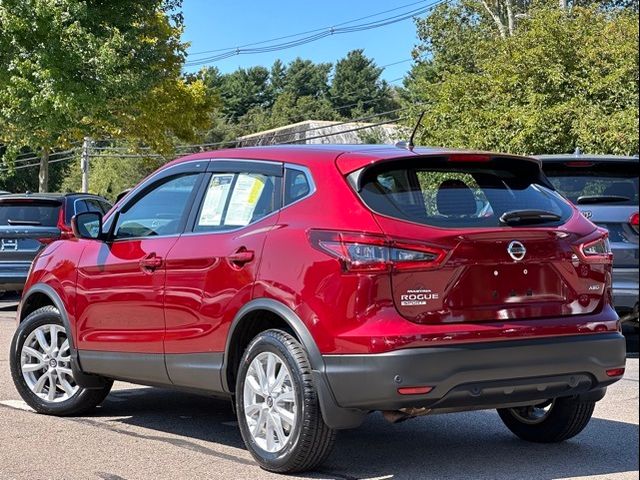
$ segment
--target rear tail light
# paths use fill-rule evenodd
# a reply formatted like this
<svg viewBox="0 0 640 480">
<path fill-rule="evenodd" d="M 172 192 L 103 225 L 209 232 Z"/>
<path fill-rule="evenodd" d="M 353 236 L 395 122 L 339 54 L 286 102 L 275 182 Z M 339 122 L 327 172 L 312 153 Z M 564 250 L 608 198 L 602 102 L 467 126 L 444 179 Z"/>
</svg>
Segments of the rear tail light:
<svg viewBox="0 0 640 480">
<path fill-rule="evenodd" d="M 410 242 L 393 240 L 382 235 L 318 230 L 309 230 L 309 239 L 312 246 L 340 260 L 345 271 L 360 272 L 376 272 L 436 268 L 441 264 L 446 255 L 446 251 L 439 248 Z"/>
<path fill-rule="evenodd" d="M 625 372 L 625 368 L 617 368 L 613 369 L 609 369 L 607 370 L 606 371 L 607 376 L 612 377 L 616 377 L 623 376 Z"/>
<path fill-rule="evenodd" d="M 635 231 L 637 234 L 639 231 L 639 212 L 635 212 L 630 216 L 629 223 L 631 226 Z"/>
<path fill-rule="evenodd" d="M 69 239 L 73 237 L 73 232 L 71 227 L 66 225 L 65 220 L 64 208 L 61 207 L 59 213 L 58 221 L 57 223 L 57 227 L 60 231 L 60 235 L 59 239 Z"/>
<path fill-rule="evenodd" d="M 576 249 L 582 261 L 588 263 L 609 263 L 612 261 L 613 257 L 608 237 L 608 233 L 605 232 L 603 235 L 596 239 L 587 241 L 579 245 Z"/>
<path fill-rule="evenodd" d="M 62 239 L 68 239 L 73 237 L 73 233 L 70 227 L 67 226 L 64 222 L 64 209 L 60 206 L 56 227 L 61 232 L 58 236 L 38 238 L 38 240 L 41 244 L 46 245 L 50 244 L 57 240 Z"/>
</svg>

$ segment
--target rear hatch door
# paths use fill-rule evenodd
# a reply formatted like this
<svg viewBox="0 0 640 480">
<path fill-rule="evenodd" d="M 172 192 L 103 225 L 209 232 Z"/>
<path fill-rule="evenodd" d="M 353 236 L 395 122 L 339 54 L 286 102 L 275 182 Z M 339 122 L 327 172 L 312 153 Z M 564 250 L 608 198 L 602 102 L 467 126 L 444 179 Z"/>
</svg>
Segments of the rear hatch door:
<svg viewBox="0 0 640 480">
<path fill-rule="evenodd" d="M 545 173 L 556 189 L 577 206 L 586 218 L 609 232 L 609 238 L 614 255 L 614 267 L 637 269 L 639 260 L 637 219 L 638 205 L 638 159 L 617 160 L 609 158 L 605 160 L 544 160 L 543 167 Z"/>
<path fill-rule="evenodd" d="M 362 171 L 356 181 L 362 199 L 372 209 L 381 228 L 390 239 L 407 251 L 433 249 L 437 262 L 424 264 L 399 262 L 393 266 L 391 275 L 395 307 L 408 320 L 423 323 L 470 322 L 536 318 L 591 313 L 597 308 L 605 291 L 610 259 L 607 255 L 603 232 L 581 216 L 553 189 L 541 172 L 538 163 L 530 159 L 457 155 L 453 158 L 415 158 L 375 165 Z M 602 257 L 586 259 L 582 249 L 594 242 L 603 242 L 590 250 L 602 250 Z"/>
<path fill-rule="evenodd" d="M 17 264 L 31 261 L 37 253 L 47 243 L 60 237 L 60 231 L 58 225 L 61 206 L 61 202 L 53 199 L 43 199 L 0 197 L 0 268 L 3 263 L 7 269 L 9 263 Z"/>
</svg>

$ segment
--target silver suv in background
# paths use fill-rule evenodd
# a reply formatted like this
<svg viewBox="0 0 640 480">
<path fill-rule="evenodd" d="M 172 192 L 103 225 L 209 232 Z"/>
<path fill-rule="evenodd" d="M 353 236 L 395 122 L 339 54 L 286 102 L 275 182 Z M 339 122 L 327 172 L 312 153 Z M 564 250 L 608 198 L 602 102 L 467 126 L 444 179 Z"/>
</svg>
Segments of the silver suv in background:
<svg viewBox="0 0 640 480">
<path fill-rule="evenodd" d="M 639 161 L 638 156 L 627 157 L 623 156 L 595 155 L 582 154 L 578 150 L 576 154 L 564 155 L 542 155 L 537 157 L 543 162 L 543 169 L 555 188 L 577 206 L 583 214 L 593 222 L 609 231 L 609 238 L 614 255 L 613 272 L 613 294 L 615 307 L 623 322 L 630 323 L 638 330 L 639 262 L 639 229 L 638 225 L 639 195 L 638 173 Z"/>
</svg>

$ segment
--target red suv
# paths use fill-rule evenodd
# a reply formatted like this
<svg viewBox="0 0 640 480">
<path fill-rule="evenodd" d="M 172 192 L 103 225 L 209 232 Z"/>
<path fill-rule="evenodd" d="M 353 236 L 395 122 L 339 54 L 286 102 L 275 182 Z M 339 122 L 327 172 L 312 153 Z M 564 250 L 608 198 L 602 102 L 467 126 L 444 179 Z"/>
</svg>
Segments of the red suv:
<svg viewBox="0 0 640 480">
<path fill-rule="evenodd" d="M 611 256 L 606 233 L 592 224 L 552 188 L 535 159 L 486 153 L 373 146 L 281 146 L 200 153 L 169 163 L 128 193 L 104 218 L 97 212 L 79 213 L 73 220 L 75 239 L 55 242 L 38 255 L 30 273 L 18 314 L 19 325 L 10 350 L 14 383 L 26 402 L 38 412 L 57 415 L 78 415 L 104 400 L 114 379 L 226 397 L 233 400 L 245 445 L 263 468 L 279 473 L 311 469 L 328 456 L 336 430 L 357 427 L 369 412 L 382 410 L 391 421 L 432 413 L 496 408 L 505 424 L 517 436 L 533 442 L 557 442 L 573 437 L 585 427 L 606 386 L 622 378 L 625 364 L 625 345 L 611 301 Z"/>
</svg>

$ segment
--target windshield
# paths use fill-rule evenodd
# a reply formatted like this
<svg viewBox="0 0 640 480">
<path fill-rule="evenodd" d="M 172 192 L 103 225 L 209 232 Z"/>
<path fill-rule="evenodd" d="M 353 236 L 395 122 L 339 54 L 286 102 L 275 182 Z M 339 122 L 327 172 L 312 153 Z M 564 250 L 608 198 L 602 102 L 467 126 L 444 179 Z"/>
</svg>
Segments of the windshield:
<svg viewBox="0 0 640 480">
<path fill-rule="evenodd" d="M 612 168 L 613 171 L 606 171 L 606 166 L 580 169 L 559 167 L 552 165 L 545 168 L 545 172 L 555 188 L 575 204 L 595 203 L 601 197 L 604 204 L 609 203 L 617 205 L 638 205 L 638 177 L 633 168 L 635 166 L 630 164 L 626 173 L 620 172 L 618 168 Z"/>
<path fill-rule="evenodd" d="M 525 211 L 537 215 L 537 221 L 531 222 L 544 226 L 555 226 L 563 223 L 572 215 L 572 209 L 560 195 L 544 184 L 536 164 L 518 165 L 526 162 L 494 162 L 485 166 L 439 162 L 427 167 L 406 161 L 383 167 L 372 167 L 363 174 L 360 193 L 364 202 L 374 211 L 392 217 L 422 224 L 448 228 L 475 228 L 504 226 L 500 219 L 506 212 Z"/>
</svg>

